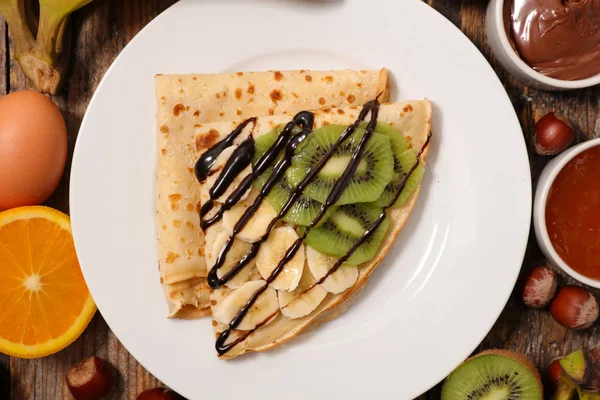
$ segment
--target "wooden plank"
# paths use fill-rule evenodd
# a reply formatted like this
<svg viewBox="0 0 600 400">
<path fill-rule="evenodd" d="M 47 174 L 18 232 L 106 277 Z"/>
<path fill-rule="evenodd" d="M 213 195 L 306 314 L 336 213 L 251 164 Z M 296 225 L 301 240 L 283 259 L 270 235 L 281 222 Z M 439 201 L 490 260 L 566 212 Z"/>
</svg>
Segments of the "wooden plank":
<svg viewBox="0 0 600 400">
<path fill-rule="evenodd" d="M 0 15 L 0 96 L 6 95 L 8 77 L 7 66 L 8 59 L 7 44 L 7 38 L 8 30 L 4 19 Z M 0 399 L 5 399 L 9 398 L 11 389 L 10 374 L 10 357 L 0 353 Z"/>
<path fill-rule="evenodd" d="M 549 111 L 555 111 L 568 117 L 575 127 L 580 141 L 599 134 L 600 128 L 598 122 L 598 90 L 588 89 L 561 93 L 547 92 L 526 87 L 508 75 L 497 62 L 490 49 L 485 36 L 485 9 L 487 4 L 478 0 L 462 0 L 460 27 L 482 52 L 491 63 L 506 89 L 521 123 L 528 148 L 534 186 L 543 168 L 551 158 L 535 155 L 531 150 L 531 143 L 535 129 L 535 122 Z M 501 316 L 479 348 L 507 348 L 529 355 L 543 372 L 552 359 L 570 352 L 583 344 L 598 345 L 598 327 L 580 333 L 565 329 L 554 322 L 549 312 L 527 309 L 522 303 L 519 290 L 517 286 Z M 523 264 L 522 276 L 534 266 L 545 262 L 537 244 L 532 228 Z M 563 276 L 562 283 L 575 283 Z"/>
<path fill-rule="evenodd" d="M 109 0 L 95 2 L 78 12 L 70 29 L 73 33 L 71 75 L 65 89 L 53 99 L 63 112 L 68 125 L 70 157 L 85 109 L 102 76 L 114 58 L 143 26 L 175 1 L 173 0 Z M 0 355 L 0 398 L 23 399 L 70 399 L 64 380 L 64 375 L 69 366 L 87 356 L 97 355 L 110 361 L 120 372 L 119 386 L 113 399 L 134 399 L 140 390 L 161 384 L 138 364 L 109 330 L 102 316 L 98 313 L 82 336 L 68 348 L 55 355 L 37 360 L 23 360 Z M 498 64 L 490 50 L 486 40 L 484 22 L 486 2 L 479 0 L 427 0 L 428 4 L 442 13 L 468 36 L 491 63 L 506 89 L 521 123 L 526 140 L 530 143 L 536 120 L 547 112 L 553 110 L 566 114 L 576 127 L 579 140 L 589 137 L 600 137 L 599 91 L 592 89 L 561 93 L 549 93 L 528 88 L 511 78 Z M 499 347 L 521 351 L 532 357 L 539 367 L 544 368 L 552 358 L 567 353 L 583 344 L 599 346 L 598 327 L 582 332 L 569 331 L 557 325 L 546 311 L 527 310 L 521 303 L 516 289 L 506 308 L 489 334 L 481 344 L 480 349 Z M 6 25 L 0 22 L 0 94 L 31 87 L 12 58 L 14 49 L 10 41 L 11 52 L 6 53 Z M 48 204 L 68 212 L 68 186 L 69 166 L 59 188 Z M 524 272 L 544 260 L 531 232 L 524 263 Z M 532 176 L 535 181 L 549 158 L 530 154 Z M 439 399 L 440 385 L 418 399 Z M 573 282 L 563 277 L 564 282 Z"/>
<path fill-rule="evenodd" d="M 95 2 L 76 13 L 71 25 L 73 37 L 70 75 L 63 91 L 52 98 L 64 114 L 67 123 L 69 143 L 69 161 L 71 159 L 76 137 L 87 105 L 101 78 L 116 56 L 135 34 L 153 18 L 175 1 L 163 1 L 149 2 L 112 0 Z M 83 335 L 74 343 L 64 350 L 54 355 L 36 360 L 11 359 L 12 382 L 10 399 L 70 399 L 64 380 L 65 373 L 71 365 L 86 357 L 96 355 L 109 361 L 118 369 L 120 377 L 113 399 L 134 399 L 142 389 L 162 385 L 159 381 L 140 366 L 118 341 L 98 312 Z M 68 213 L 68 191 L 70 168 L 70 161 L 59 187 L 47 204 Z M 14 91 L 31 87 L 12 57 L 9 64 L 10 71 L 8 75 L 0 68 L 0 76 L 8 76 L 9 90 Z M 0 391 L 0 399 L 9 398 Z M 15 53 L 11 41 L 11 56 Z"/>
</svg>

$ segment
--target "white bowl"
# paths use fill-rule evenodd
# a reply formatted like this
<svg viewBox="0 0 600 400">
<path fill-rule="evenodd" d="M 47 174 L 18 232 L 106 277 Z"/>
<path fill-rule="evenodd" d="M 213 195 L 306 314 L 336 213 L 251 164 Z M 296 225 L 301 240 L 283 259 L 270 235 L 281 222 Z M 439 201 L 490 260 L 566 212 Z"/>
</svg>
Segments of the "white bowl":
<svg viewBox="0 0 600 400">
<path fill-rule="evenodd" d="M 533 217 L 535 231 L 538 243 L 542 251 L 550 262 L 564 271 L 569 275 L 580 282 L 595 288 L 600 288 L 600 281 L 585 276 L 572 269 L 558 254 L 551 243 L 547 230 L 545 214 L 547 200 L 550 189 L 557 175 L 569 161 L 587 149 L 600 145 L 600 138 L 596 138 L 579 144 L 567 150 L 559 155 L 546 165 L 539 179 L 535 195 Z"/>
<path fill-rule="evenodd" d="M 558 91 L 577 89 L 584 88 L 600 84 L 600 74 L 585 79 L 572 81 L 562 80 L 557 79 L 546 76 L 536 71 L 523 61 L 511 46 L 507 34 L 504 23 L 503 9 L 505 0 L 491 0 L 488 6 L 486 16 L 486 29 L 489 44 L 495 56 L 502 66 L 516 78 L 525 84 L 540 89 Z"/>
</svg>

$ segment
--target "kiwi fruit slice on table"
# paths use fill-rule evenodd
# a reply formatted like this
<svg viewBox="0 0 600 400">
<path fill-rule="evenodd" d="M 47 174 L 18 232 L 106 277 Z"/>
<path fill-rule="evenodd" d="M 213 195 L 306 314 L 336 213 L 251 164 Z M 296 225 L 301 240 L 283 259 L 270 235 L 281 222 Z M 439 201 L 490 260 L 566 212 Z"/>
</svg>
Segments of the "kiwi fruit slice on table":
<svg viewBox="0 0 600 400">
<path fill-rule="evenodd" d="M 441 395 L 441 400 L 489 400 L 543 400 L 543 390 L 539 373 L 530 359 L 521 354 L 504 350 L 492 350 L 483 352 L 467 360 L 451 373 L 444 384 Z"/>
<path fill-rule="evenodd" d="M 306 244 L 325 254 L 339 258 L 345 255 L 373 224 L 379 217 L 384 210 L 362 204 L 353 204 L 338 207 L 321 226 L 311 229 L 305 240 Z M 375 256 L 385 236 L 390 224 L 387 217 L 372 235 L 360 246 L 353 253 L 345 263 L 349 265 L 358 265 L 369 260 Z"/>
<path fill-rule="evenodd" d="M 340 205 L 374 201 L 378 199 L 386 186 L 392 179 L 394 163 L 389 136 L 385 134 L 374 132 L 365 147 L 358 167 L 336 204 Z M 314 131 L 298 148 L 292 160 L 292 165 L 288 170 L 286 175 L 292 185 L 298 185 L 306 176 L 308 171 L 320 163 L 327 152 L 338 140 L 347 127 L 342 125 L 330 124 Z M 350 161 L 352 155 L 358 147 L 361 139 L 365 133 L 365 129 L 357 128 L 354 133 L 337 148 L 331 158 L 304 191 L 307 196 L 322 203 L 326 201 L 333 187 L 340 178 Z"/>
</svg>

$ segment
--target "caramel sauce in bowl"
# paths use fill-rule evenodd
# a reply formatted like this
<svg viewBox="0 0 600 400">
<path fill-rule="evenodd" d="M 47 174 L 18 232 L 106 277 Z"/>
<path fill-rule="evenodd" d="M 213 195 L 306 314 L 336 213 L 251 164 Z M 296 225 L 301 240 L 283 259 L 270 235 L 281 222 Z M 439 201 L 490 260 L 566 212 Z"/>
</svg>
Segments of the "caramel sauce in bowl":
<svg viewBox="0 0 600 400">
<path fill-rule="evenodd" d="M 567 150 L 552 160 L 545 168 L 541 174 L 535 194 L 533 220 L 538 243 L 542 251 L 549 261 L 577 280 L 589 286 L 600 288 L 600 260 L 594 258 L 600 253 L 600 215 L 596 206 L 600 203 L 600 177 L 597 173 L 600 168 L 600 138 L 581 143 Z"/>
</svg>

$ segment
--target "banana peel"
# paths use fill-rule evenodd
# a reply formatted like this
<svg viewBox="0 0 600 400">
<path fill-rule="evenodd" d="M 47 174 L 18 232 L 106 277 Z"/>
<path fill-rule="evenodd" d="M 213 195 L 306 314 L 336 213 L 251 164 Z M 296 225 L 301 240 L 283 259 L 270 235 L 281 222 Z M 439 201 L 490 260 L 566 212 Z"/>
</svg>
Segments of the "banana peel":
<svg viewBox="0 0 600 400">
<path fill-rule="evenodd" d="M 600 349 L 580 349 L 568 355 L 559 361 L 562 371 L 557 386 L 557 388 L 552 397 L 552 400 L 600 400 Z"/>
<path fill-rule="evenodd" d="M 68 18 L 71 13 L 94 0 L 39 0 L 40 8 L 40 15 L 38 23 L 37 35 L 34 39 L 30 26 L 31 17 L 28 13 L 25 0 L 0 0 L 0 12 L 4 17 L 8 25 L 15 44 L 15 58 L 19 63 L 25 75 L 41 93 L 55 94 L 60 88 L 67 69 L 70 50 L 70 36 L 68 26 Z"/>
</svg>

